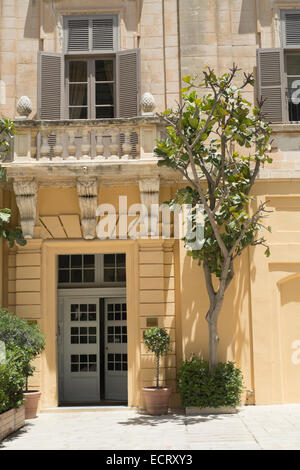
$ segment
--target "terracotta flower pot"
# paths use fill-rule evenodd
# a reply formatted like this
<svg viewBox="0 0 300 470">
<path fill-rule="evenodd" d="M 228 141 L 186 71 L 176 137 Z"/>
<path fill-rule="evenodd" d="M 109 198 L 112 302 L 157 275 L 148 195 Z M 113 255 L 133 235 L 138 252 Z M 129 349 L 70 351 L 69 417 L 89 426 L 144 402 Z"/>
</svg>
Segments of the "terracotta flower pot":
<svg viewBox="0 0 300 470">
<path fill-rule="evenodd" d="M 29 419 L 36 418 L 37 416 L 37 412 L 39 399 L 41 395 L 41 391 L 34 391 L 30 392 L 26 392 L 24 393 L 25 401 L 25 419 Z"/>
<path fill-rule="evenodd" d="M 143 387 L 142 391 L 145 399 L 147 412 L 152 415 L 163 415 L 168 413 L 168 407 L 169 399 L 171 392 L 171 388 L 169 387 L 153 388 L 155 387 Z"/>
</svg>

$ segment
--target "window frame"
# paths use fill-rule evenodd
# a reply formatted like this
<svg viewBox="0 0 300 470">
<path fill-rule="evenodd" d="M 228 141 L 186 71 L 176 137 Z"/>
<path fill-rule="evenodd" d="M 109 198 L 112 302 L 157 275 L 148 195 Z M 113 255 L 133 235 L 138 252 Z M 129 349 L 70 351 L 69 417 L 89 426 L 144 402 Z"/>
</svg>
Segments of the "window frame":
<svg viewBox="0 0 300 470">
<path fill-rule="evenodd" d="M 75 282 L 59 282 L 59 276 L 57 279 L 57 283 L 58 289 L 86 288 L 112 287 L 126 287 L 126 280 L 117 282 L 108 281 L 104 281 L 104 255 L 107 254 L 115 255 L 124 254 L 125 256 L 125 277 L 126 275 L 126 253 L 106 253 L 104 254 L 94 254 L 95 258 L 95 282 Z M 57 258 L 57 272 L 59 275 L 59 258 Z M 71 268 L 64 268 L 70 272 L 71 272 Z M 80 255 L 84 255 L 87 253 L 77 253 Z M 114 269 L 118 269 L 116 262 Z M 81 270 L 84 271 L 84 265 L 82 265 Z M 71 254 L 66 256 L 72 256 Z"/>
<path fill-rule="evenodd" d="M 282 9 L 281 7 L 280 12 L 280 37 L 281 47 L 284 49 L 290 49 L 294 50 L 295 49 L 299 49 L 300 51 L 300 44 L 294 45 L 287 45 L 286 42 L 286 15 L 291 13 L 298 14 L 300 15 L 300 9 L 291 8 L 289 9 Z"/>
<path fill-rule="evenodd" d="M 89 55 L 88 57 L 84 54 L 73 56 L 69 54 L 65 56 L 65 89 L 64 93 L 65 99 L 65 103 L 64 112 L 67 119 L 71 119 L 69 116 L 70 101 L 69 86 L 70 82 L 69 81 L 69 65 L 71 61 L 87 61 L 87 72 L 88 76 L 87 87 L 87 119 L 97 120 L 98 119 L 105 119 L 107 118 L 96 118 L 96 101 L 95 97 L 96 87 L 96 69 L 95 64 L 96 60 L 113 60 L 113 80 L 114 84 L 113 89 L 113 100 L 114 116 L 108 119 L 115 119 L 117 112 L 117 89 L 116 82 L 117 78 L 116 73 L 116 54 L 94 55 Z"/>
<path fill-rule="evenodd" d="M 286 15 L 292 13 L 300 15 L 300 9 L 292 8 L 288 9 L 280 8 L 280 37 L 281 47 L 283 50 L 283 67 L 282 88 L 283 88 L 282 92 L 285 97 L 285 106 L 283 110 L 284 114 L 284 118 L 283 122 L 292 124 L 295 123 L 299 123 L 299 121 L 290 120 L 289 115 L 289 105 L 288 82 L 287 59 L 287 55 L 299 55 L 300 59 L 300 44 L 291 45 L 286 43 Z"/>
</svg>

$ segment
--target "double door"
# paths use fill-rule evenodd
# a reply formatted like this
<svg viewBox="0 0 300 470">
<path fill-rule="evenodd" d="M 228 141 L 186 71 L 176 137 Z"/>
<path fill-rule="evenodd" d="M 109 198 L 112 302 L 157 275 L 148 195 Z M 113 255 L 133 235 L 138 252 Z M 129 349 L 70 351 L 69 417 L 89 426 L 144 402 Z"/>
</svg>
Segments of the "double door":
<svg viewBox="0 0 300 470">
<path fill-rule="evenodd" d="M 127 315 L 126 300 L 122 297 L 102 298 L 97 296 L 93 297 L 89 296 L 76 297 L 67 296 L 60 304 L 59 327 L 59 363 L 60 403 L 98 403 L 103 400 L 110 400 L 127 401 L 127 370 L 128 366 L 127 351 Z"/>
</svg>

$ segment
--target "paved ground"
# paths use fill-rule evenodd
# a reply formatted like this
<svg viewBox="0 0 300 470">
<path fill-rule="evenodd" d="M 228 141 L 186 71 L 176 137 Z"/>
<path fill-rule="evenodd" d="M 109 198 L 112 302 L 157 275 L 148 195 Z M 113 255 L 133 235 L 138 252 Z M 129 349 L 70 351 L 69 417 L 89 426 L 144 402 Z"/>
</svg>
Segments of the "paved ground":
<svg viewBox="0 0 300 470">
<path fill-rule="evenodd" d="M 87 411 L 44 413 L 40 414 L 38 418 L 33 420 L 26 420 L 26 426 L 0 443 L 0 450 L 15 450 L 19 449 L 42 450 L 134 450 L 170 450 L 225 449 L 290 449 L 300 449 L 300 405 L 275 405 L 271 406 L 242 407 L 237 415 L 206 415 L 188 417 L 179 413 L 175 413 L 162 417 L 151 417 L 126 408 L 112 411 Z"/>
</svg>

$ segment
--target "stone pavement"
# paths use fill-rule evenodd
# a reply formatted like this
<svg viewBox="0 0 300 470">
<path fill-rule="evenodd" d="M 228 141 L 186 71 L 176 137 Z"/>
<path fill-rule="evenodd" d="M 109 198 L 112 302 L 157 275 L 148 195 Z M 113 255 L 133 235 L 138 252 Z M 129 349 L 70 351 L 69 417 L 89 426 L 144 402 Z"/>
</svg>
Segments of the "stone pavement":
<svg viewBox="0 0 300 470">
<path fill-rule="evenodd" d="M 300 405 L 274 405 L 270 406 L 255 406 L 241 407 L 239 412 L 235 415 L 204 415 L 187 417 L 179 412 L 160 417 L 156 417 L 140 414 L 136 410 L 125 408 L 82 411 L 69 410 L 64 412 L 41 413 L 37 419 L 27 420 L 25 427 L 18 432 L 10 436 L 0 443 L 0 450 L 156 450 L 239 449 L 262 450 L 277 449 L 300 449 Z"/>
</svg>

